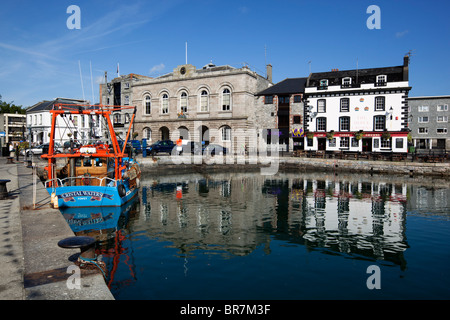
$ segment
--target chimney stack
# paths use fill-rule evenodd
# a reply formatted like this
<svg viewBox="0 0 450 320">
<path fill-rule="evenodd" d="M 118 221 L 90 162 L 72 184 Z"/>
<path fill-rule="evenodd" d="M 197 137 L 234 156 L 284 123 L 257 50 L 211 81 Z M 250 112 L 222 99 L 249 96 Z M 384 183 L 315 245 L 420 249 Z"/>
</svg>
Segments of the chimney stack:
<svg viewBox="0 0 450 320">
<path fill-rule="evenodd" d="M 267 80 L 271 82 L 272 84 L 272 65 L 270 64 L 269 63 L 266 67 L 267 76 Z"/>
</svg>

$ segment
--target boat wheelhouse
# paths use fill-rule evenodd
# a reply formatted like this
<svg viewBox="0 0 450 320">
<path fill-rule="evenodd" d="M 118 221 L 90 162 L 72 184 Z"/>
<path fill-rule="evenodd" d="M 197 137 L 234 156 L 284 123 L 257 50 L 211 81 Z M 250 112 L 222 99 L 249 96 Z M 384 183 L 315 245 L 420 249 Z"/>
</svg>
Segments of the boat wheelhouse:
<svg viewBox="0 0 450 320">
<path fill-rule="evenodd" d="M 41 156 L 49 161 L 45 168 L 48 178 L 44 185 L 52 196 L 52 203 L 59 208 L 70 207 L 117 206 L 124 205 L 138 194 L 141 170 L 139 165 L 131 154 L 126 153 L 127 142 L 130 134 L 136 111 L 134 107 L 111 106 L 71 105 L 57 104 L 50 112 L 52 116 L 52 124 L 50 136 L 49 153 Z M 108 133 L 105 137 L 106 141 L 101 141 L 92 137 L 83 141 L 70 141 L 62 154 L 54 148 L 56 124 L 58 117 L 71 118 L 76 115 L 90 118 L 95 117 L 105 120 Z M 121 149 L 111 121 L 111 114 L 117 110 L 134 108 L 134 112 L 130 122 L 126 138 Z"/>
</svg>

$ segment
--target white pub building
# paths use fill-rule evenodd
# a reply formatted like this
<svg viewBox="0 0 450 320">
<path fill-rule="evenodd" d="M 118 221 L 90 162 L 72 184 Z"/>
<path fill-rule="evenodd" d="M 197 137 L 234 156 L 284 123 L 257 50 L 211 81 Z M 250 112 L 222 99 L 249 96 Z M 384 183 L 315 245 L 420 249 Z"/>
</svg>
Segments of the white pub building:
<svg viewBox="0 0 450 320">
<path fill-rule="evenodd" d="M 330 72 L 312 73 L 308 77 L 305 88 L 305 109 L 304 113 L 305 125 L 305 150 L 319 151 L 317 150 L 344 152 L 385 152 L 402 153 L 408 151 L 408 109 L 407 100 L 410 87 L 408 83 L 408 73 L 409 57 L 405 56 L 403 66 L 340 71 L 335 69 Z"/>
</svg>

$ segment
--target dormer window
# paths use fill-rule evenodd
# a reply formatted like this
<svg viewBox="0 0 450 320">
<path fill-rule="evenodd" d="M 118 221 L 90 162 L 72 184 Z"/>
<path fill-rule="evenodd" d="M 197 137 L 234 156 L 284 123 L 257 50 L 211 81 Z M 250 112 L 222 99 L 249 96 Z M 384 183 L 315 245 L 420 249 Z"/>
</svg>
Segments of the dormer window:
<svg viewBox="0 0 450 320">
<path fill-rule="evenodd" d="M 321 81 L 320 79 L 319 85 L 319 89 L 327 89 L 328 85 L 328 80 L 326 79 L 322 79 Z"/>
<path fill-rule="evenodd" d="M 347 88 L 351 87 L 351 79 L 352 81 L 351 77 L 346 77 L 342 79 L 342 87 Z"/>
<path fill-rule="evenodd" d="M 385 86 L 387 81 L 387 76 L 385 75 L 379 75 L 376 77 L 376 81 L 375 86 Z"/>
</svg>

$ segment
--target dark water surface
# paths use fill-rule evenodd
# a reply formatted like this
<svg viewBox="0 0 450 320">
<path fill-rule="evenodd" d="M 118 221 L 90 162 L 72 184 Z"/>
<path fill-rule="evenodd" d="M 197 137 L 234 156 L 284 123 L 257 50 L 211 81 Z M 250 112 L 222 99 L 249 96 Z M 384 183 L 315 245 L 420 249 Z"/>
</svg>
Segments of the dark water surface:
<svg viewBox="0 0 450 320">
<path fill-rule="evenodd" d="M 403 177 L 314 173 L 288 173 L 271 176 L 263 176 L 258 173 L 192 174 L 143 178 L 139 198 L 121 211 L 111 209 L 95 212 L 63 212 L 76 234 L 87 234 L 97 237 L 101 244 L 98 251 L 108 268 L 108 285 L 116 300 L 139 299 L 173 300 L 186 299 L 204 300 L 241 299 L 251 300 L 264 299 L 450 299 L 450 188 L 446 180 L 415 179 Z M 379 284 L 380 288 L 368 289 L 368 283 Z M 370 271 L 371 266 L 379 267 L 379 273 Z"/>
</svg>

